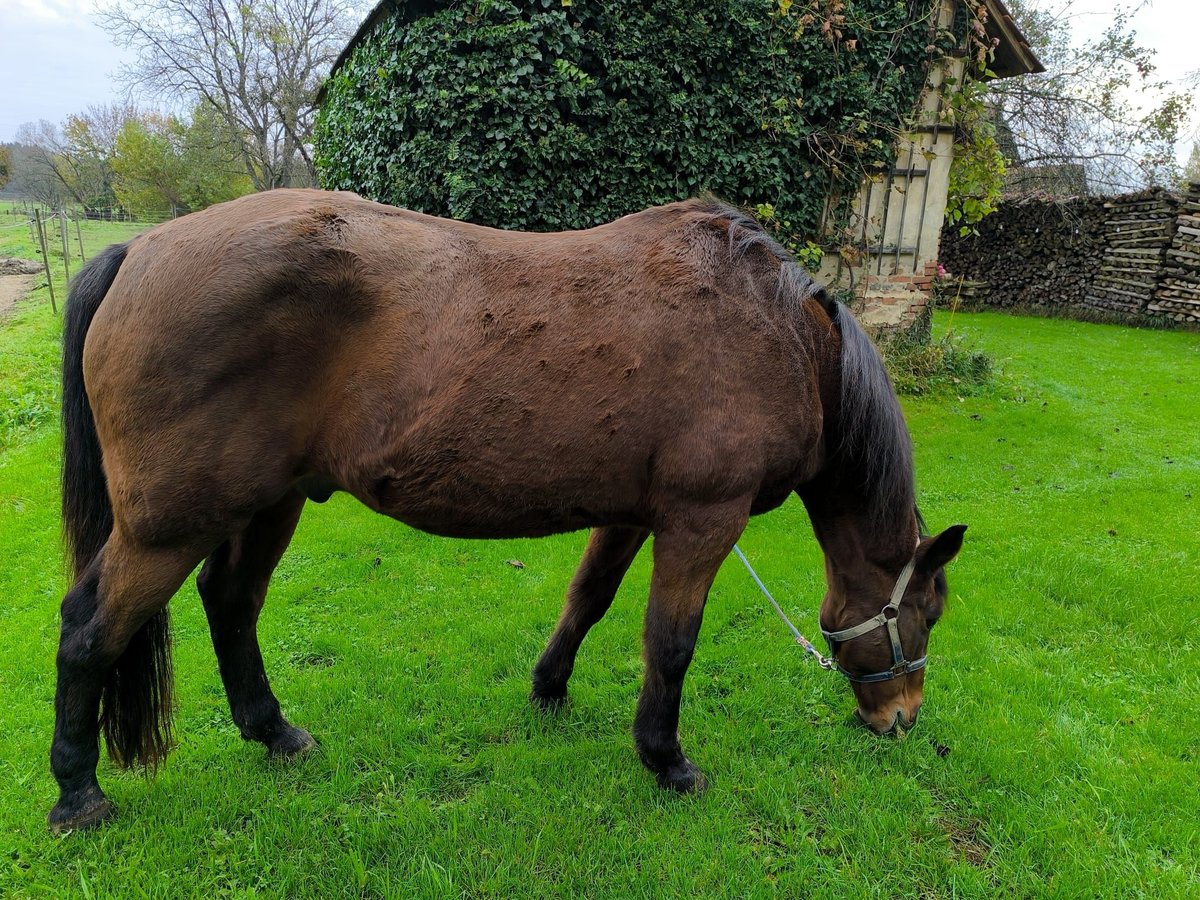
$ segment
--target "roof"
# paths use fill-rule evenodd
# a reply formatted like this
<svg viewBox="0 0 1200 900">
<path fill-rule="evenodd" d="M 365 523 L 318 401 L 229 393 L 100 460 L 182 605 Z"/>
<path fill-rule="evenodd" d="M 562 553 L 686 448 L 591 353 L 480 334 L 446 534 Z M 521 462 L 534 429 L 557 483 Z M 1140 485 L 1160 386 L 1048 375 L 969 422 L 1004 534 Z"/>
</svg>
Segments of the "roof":
<svg viewBox="0 0 1200 900">
<path fill-rule="evenodd" d="M 1015 22 L 1012 15 L 1001 0 L 984 0 L 988 15 L 985 28 L 989 36 L 997 41 L 991 68 L 997 78 L 1004 78 L 1044 72 L 1046 68 L 1036 56 L 1030 46 L 1027 39 Z"/>
</svg>

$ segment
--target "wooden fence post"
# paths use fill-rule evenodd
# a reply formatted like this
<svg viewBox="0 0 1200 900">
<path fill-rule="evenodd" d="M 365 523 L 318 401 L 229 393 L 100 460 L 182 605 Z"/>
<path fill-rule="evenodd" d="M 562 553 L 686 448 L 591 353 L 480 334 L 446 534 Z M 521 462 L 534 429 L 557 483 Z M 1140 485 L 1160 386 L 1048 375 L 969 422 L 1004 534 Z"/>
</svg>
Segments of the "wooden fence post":
<svg viewBox="0 0 1200 900">
<path fill-rule="evenodd" d="M 86 260 L 82 240 L 80 222 L 79 218 L 75 219 L 77 239 L 79 248 L 81 266 Z"/>
<path fill-rule="evenodd" d="M 60 232 L 64 261 L 64 269 L 67 282 L 70 283 L 70 277 L 69 258 L 70 254 L 69 249 L 68 224 L 65 209 L 60 211 L 59 218 L 60 228 Z"/>
<path fill-rule="evenodd" d="M 34 213 L 38 234 L 40 247 L 47 276 L 51 302 L 53 312 L 57 315 L 57 309 L 52 279 L 51 271 L 48 260 L 48 255 L 45 236 L 45 232 L 39 209 L 35 207 Z"/>
</svg>

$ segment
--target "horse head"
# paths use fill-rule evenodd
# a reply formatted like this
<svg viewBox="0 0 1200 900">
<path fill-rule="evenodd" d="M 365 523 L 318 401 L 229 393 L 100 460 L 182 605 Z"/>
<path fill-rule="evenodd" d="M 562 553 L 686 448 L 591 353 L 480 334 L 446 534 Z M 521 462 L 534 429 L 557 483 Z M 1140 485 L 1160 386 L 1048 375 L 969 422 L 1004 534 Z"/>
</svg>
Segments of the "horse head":
<svg viewBox="0 0 1200 900">
<path fill-rule="evenodd" d="M 820 620 L 836 669 L 849 679 L 857 701 L 856 716 L 876 734 L 891 734 L 914 727 L 923 699 L 923 687 L 929 635 L 944 610 L 948 589 L 944 568 L 960 551 L 966 526 L 954 525 L 935 537 L 921 539 L 912 556 L 897 573 L 883 566 L 863 563 L 847 571 L 830 570 L 829 589 L 822 604 Z"/>
</svg>

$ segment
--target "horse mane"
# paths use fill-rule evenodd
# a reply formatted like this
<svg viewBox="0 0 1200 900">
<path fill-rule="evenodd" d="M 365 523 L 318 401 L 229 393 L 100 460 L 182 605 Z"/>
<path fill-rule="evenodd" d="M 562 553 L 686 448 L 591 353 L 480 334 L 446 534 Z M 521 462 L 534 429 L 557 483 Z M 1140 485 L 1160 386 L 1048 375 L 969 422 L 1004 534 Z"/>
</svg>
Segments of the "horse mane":
<svg viewBox="0 0 1200 900">
<path fill-rule="evenodd" d="M 775 298 L 800 307 L 805 299 L 813 298 L 821 304 L 841 336 L 839 409 L 828 425 L 832 439 L 829 443 L 842 485 L 861 495 L 866 502 L 868 513 L 874 517 L 908 516 L 915 508 L 915 491 L 911 440 L 894 388 L 877 348 L 845 305 L 829 297 L 824 287 L 814 282 L 783 247 L 770 237 L 755 218 L 709 197 L 699 201 L 710 225 L 726 227 L 731 258 L 738 258 L 758 247 L 779 262 Z"/>
</svg>

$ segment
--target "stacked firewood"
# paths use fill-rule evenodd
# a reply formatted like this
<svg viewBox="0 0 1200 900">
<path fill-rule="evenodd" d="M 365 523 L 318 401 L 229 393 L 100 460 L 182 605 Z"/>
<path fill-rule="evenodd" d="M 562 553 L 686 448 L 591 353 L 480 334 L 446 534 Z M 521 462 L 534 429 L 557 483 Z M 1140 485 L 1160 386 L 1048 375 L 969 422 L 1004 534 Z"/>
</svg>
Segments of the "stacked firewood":
<svg viewBox="0 0 1200 900">
<path fill-rule="evenodd" d="M 935 281 L 934 299 L 939 308 L 959 308 L 970 311 L 984 308 L 990 295 L 990 286 L 985 282 L 968 279 L 962 276 L 949 276 Z"/>
<path fill-rule="evenodd" d="M 1200 323 L 1200 182 L 1190 183 L 1179 207 L 1174 236 L 1170 246 L 1166 251 L 1161 280 L 1157 291 L 1148 305 L 1149 311 L 1179 322 Z"/>
<path fill-rule="evenodd" d="M 978 224 L 978 235 L 960 236 L 956 227 L 948 225 L 943 232 L 938 258 L 951 277 L 964 279 L 973 289 L 964 291 L 965 306 L 1069 309 L 1080 306 L 1097 269 L 1101 264 L 1105 250 L 1103 223 L 1107 212 L 1103 200 L 1092 198 L 1057 199 L 1033 196 L 1004 202 Z"/>
<path fill-rule="evenodd" d="M 1104 204 L 1106 215 L 1103 226 L 1105 248 L 1103 258 L 1083 298 L 1083 306 L 1098 312 L 1125 317 L 1136 317 L 1145 313 L 1157 290 L 1166 251 L 1170 245 L 1179 203 L 1178 197 L 1163 190 L 1149 190 L 1112 199 Z"/>
</svg>

